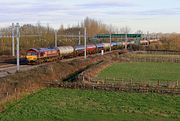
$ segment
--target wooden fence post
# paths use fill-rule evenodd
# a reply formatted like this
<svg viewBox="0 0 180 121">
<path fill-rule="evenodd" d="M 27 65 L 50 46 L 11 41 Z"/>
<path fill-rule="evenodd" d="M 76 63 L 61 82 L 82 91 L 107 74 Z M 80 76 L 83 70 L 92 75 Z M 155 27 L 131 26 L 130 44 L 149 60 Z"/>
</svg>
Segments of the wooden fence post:
<svg viewBox="0 0 180 121">
<path fill-rule="evenodd" d="M 160 81 L 158 79 L 157 85 L 158 83 L 158 87 L 160 85 Z"/>
<path fill-rule="evenodd" d="M 17 90 L 16 87 L 14 91 L 16 94 Z"/>
<path fill-rule="evenodd" d="M 179 84 L 178 80 L 176 83 L 177 88 L 179 85 L 177 84 Z"/>
<path fill-rule="evenodd" d="M 84 74 L 83 76 L 83 83 L 84 81 Z"/>
<path fill-rule="evenodd" d="M 6 94 L 7 98 L 9 96 L 9 92 L 7 92 Z"/>
<path fill-rule="evenodd" d="M 18 96 L 17 92 L 17 88 L 15 88 L 15 100 L 17 100 L 17 96 Z"/>
<path fill-rule="evenodd" d="M 133 83 L 132 79 L 131 78 L 130 83 L 131 87 Z"/>
</svg>

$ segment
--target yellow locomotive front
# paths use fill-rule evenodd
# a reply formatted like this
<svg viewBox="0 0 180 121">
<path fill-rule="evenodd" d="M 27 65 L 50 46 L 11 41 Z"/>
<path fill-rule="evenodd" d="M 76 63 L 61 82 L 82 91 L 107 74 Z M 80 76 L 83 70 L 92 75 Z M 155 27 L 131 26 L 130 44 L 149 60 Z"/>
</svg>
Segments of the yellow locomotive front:
<svg viewBox="0 0 180 121">
<path fill-rule="evenodd" d="M 26 58 L 29 64 L 30 63 L 37 62 L 38 58 L 38 51 L 34 49 L 31 49 L 27 51 Z"/>
</svg>

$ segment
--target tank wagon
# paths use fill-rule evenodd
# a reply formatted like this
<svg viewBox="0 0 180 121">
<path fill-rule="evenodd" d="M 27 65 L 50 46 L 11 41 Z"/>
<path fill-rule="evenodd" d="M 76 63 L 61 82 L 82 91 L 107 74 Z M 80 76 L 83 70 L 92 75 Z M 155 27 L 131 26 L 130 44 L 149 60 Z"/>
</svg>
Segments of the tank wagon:
<svg viewBox="0 0 180 121">
<path fill-rule="evenodd" d="M 96 47 L 97 49 L 96 45 L 92 44 L 88 44 L 86 50 L 88 54 L 93 54 L 97 52 L 97 50 Z"/>
<path fill-rule="evenodd" d="M 111 42 L 111 49 L 113 50 L 117 49 L 117 42 Z"/>
<path fill-rule="evenodd" d="M 110 43 L 103 43 L 103 47 L 104 51 L 109 51 L 110 49 L 110 45 L 111 47 Z"/>
<path fill-rule="evenodd" d="M 104 50 L 103 43 L 98 43 L 97 45 L 96 43 L 96 48 L 97 52 L 101 52 L 101 50 Z"/>
<path fill-rule="evenodd" d="M 149 41 L 147 40 L 144 40 L 140 41 L 140 44 L 146 46 L 150 45 L 149 44 Z"/>
<path fill-rule="evenodd" d="M 71 46 L 62 46 L 55 48 L 58 50 L 60 58 L 71 57 L 73 57 L 74 52 L 74 48 Z"/>
<path fill-rule="evenodd" d="M 116 42 L 117 44 L 117 49 L 121 49 L 125 46 L 123 46 L 123 42 Z"/>
<path fill-rule="evenodd" d="M 84 49 L 85 49 L 84 45 L 78 45 L 74 47 L 74 55 L 76 56 L 80 56 L 84 54 Z"/>
<path fill-rule="evenodd" d="M 156 43 L 158 43 L 158 39 L 152 39 L 154 40 L 149 40 L 149 44 Z"/>
</svg>

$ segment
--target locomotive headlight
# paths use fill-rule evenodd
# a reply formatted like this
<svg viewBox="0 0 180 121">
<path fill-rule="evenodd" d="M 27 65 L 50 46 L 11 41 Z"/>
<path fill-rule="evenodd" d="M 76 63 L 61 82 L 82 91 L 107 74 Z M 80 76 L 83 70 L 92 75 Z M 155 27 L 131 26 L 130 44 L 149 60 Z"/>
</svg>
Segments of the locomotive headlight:
<svg viewBox="0 0 180 121">
<path fill-rule="evenodd" d="M 36 61 L 37 60 L 37 56 L 26 56 L 27 60 L 30 61 Z"/>
</svg>

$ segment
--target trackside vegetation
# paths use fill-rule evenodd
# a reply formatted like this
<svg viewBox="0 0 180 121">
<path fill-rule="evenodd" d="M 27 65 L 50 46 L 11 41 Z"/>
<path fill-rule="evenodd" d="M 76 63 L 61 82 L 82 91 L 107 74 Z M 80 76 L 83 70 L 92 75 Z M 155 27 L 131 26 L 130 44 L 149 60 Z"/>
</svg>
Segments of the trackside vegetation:
<svg viewBox="0 0 180 121">
<path fill-rule="evenodd" d="M 13 102 L 7 105 L 5 111 L 0 113 L 0 121 L 85 121 L 83 120 L 90 121 L 150 121 L 180 121 L 180 96 L 163 95 L 148 93 L 147 94 L 129 93 L 121 92 L 123 93 L 115 92 L 98 91 L 82 90 L 78 90 L 54 88 L 47 88 L 49 89 L 44 89 L 34 94 L 25 97 L 17 102 Z"/>
</svg>

